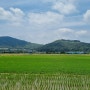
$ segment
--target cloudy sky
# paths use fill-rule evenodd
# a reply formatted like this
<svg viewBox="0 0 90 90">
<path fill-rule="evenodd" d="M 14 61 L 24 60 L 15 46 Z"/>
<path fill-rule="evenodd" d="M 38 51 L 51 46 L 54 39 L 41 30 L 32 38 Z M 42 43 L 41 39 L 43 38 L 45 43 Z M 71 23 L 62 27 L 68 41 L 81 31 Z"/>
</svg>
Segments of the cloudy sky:
<svg viewBox="0 0 90 90">
<path fill-rule="evenodd" d="M 85 42 L 89 42 L 90 44 L 90 0 L 0 0 L 0 36 L 9 36 L 24 40 L 35 43 L 43 43 L 43 44 L 54 41 L 55 40 L 62 39 L 79 40 Z"/>
</svg>

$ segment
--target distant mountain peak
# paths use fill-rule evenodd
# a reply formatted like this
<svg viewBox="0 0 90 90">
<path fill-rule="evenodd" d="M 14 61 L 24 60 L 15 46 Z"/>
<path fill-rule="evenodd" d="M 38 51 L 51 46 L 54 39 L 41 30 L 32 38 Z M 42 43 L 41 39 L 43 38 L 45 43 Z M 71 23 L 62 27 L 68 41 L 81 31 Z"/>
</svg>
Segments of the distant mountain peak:
<svg viewBox="0 0 90 90">
<path fill-rule="evenodd" d="M 2 36 L 4 37 L 0 37 L 0 47 L 18 47 L 26 45 L 28 42 L 27 42 L 23 40 L 21 40 L 7 36 Z"/>
<path fill-rule="evenodd" d="M 40 44 L 36 44 L 34 43 L 28 42 L 24 40 L 17 39 L 9 36 L 4 36 L 0 37 L 0 47 L 9 48 L 24 48 L 22 47 L 27 48 L 32 48 L 32 49 L 40 46 L 38 45 Z"/>
</svg>

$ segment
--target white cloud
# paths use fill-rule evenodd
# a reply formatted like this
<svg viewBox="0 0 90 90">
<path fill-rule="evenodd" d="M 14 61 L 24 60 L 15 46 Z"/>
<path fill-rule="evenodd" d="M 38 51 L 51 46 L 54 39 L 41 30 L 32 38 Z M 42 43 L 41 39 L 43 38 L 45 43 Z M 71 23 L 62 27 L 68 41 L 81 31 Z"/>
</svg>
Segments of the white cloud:
<svg viewBox="0 0 90 90">
<path fill-rule="evenodd" d="M 67 28 L 61 28 L 57 30 L 53 33 L 57 33 L 56 34 L 58 38 L 69 39 L 77 39 L 83 36 L 85 36 L 89 33 L 85 30 L 75 30 Z"/>
<path fill-rule="evenodd" d="M 78 12 L 77 8 L 76 7 L 76 2 L 78 1 L 74 0 L 41 0 L 46 3 L 48 2 L 52 3 L 52 9 L 57 11 L 61 13 L 62 14 L 67 15 L 68 14 L 72 14 Z"/>
<path fill-rule="evenodd" d="M 1 6 L 0 9 L 0 20 L 10 20 L 12 16 L 11 12 L 4 10 Z"/>
<path fill-rule="evenodd" d="M 28 14 L 30 24 L 39 25 L 41 27 L 45 28 L 50 26 L 51 27 L 56 25 L 56 27 L 58 23 L 59 25 L 63 20 L 64 16 L 57 13 L 48 11 L 49 12 L 39 13 L 29 13 L 29 16 Z"/>
<path fill-rule="evenodd" d="M 48 11 L 46 12 L 40 12 L 36 13 L 32 12 L 28 12 L 26 15 L 21 9 L 17 8 L 12 8 L 12 6 L 9 10 L 5 10 L 5 9 L 0 7 L 0 20 L 4 20 L 5 21 L 9 24 L 17 26 L 15 25 L 23 25 L 21 26 L 26 25 L 28 25 L 32 27 L 35 27 L 37 29 L 38 28 L 42 29 L 48 27 L 46 28 L 51 28 L 56 27 L 60 24 L 62 23 L 64 16 L 55 12 Z"/>
<path fill-rule="evenodd" d="M 10 8 L 10 9 L 15 16 L 19 17 L 23 17 L 24 15 L 24 13 L 21 9 L 17 8 Z"/>
<path fill-rule="evenodd" d="M 89 34 L 88 33 L 88 31 L 84 30 L 79 30 L 81 31 L 77 31 L 76 34 L 77 36 L 81 36 Z"/>
<path fill-rule="evenodd" d="M 90 23 L 90 10 L 87 10 L 85 14 L 83 15 L 84 19 L 85 22 Z"/>
<path fill-rule="evenodd" d="M 23 20 L 24 15 L 23 11 L 18 8 L 10 8 L 10 10 L 5 10 L 4 8 L 0 7 L 0 20 L 4 20 L 9 22 L 8 23 L 16 24 L 20 24 Z"/>
<path fill-rule="evenodd" d="M 73 33 L 73 30 L 68 28 L 61 28 L 57 30 L 59 33 Z"/>
<path fill-rule="evenodd" d="M 70 14 L 78 12 L 77 11 L 76 6 L 72 3 L 71 2 L 71 1 L 64 2 L 60 1 L 56 2 L 55 2 L 52 7 L 52 9 L 54 9 L 58 11 L 62 14 Z"/>
</svg>

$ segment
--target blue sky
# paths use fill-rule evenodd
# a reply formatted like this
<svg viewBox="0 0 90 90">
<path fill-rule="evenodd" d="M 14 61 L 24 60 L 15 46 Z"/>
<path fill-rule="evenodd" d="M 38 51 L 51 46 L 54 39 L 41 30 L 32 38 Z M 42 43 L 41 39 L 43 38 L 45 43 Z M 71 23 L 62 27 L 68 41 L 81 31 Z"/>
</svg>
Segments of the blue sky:
<svg viewBox="0 0 90 90">
<path fill-rule="evenodd" d="M 27 1 L 21 0 L 0 0 L 0 36 L 9 36 L 24 40 L 35 43 L 39 43 L 43 44 L 51 42 L 55 40 L 62 39 L 79 40 L 83 42 L 88 42 L 90 43 L 90 5 L 90 0 L 25 0 Z"/>
</svg>

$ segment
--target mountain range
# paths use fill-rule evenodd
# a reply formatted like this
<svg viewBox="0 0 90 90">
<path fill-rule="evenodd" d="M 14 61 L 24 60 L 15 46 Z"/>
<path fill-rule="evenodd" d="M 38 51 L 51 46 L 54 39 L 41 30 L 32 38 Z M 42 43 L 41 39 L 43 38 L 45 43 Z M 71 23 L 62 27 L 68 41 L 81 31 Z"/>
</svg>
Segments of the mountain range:
<svg viewBox="0 0 90 90">
<path fill-rule="evenodd" d="M 55 41 L 44 45 L 40 44 L 33 43 L 18 39 L 7 36 L 2 36 L 4 37 L 0 37 L 0 48 L 22 48 L 31 49 L 35 50 L 39 52 L 44 52 L 49 53 L 54 52 L 52 53 L 59 52 L 68 52 L 72 51 L 77 52 L 77 51 L 82 52 L 90 52 L 90 43 L 81 42 L 78 40 L 63 40 L 65 39 L 57 40 Z"/>
<path fill-rule="evenodd" d="M 0 48 L 26 48 L 33 49 L 38 48 L 43 45 L 39 44 L 29 42 L 22 40 L 11 37 L 7 36 L 2 36 L 4 37 L 0 37 Z"/>
</svg>

